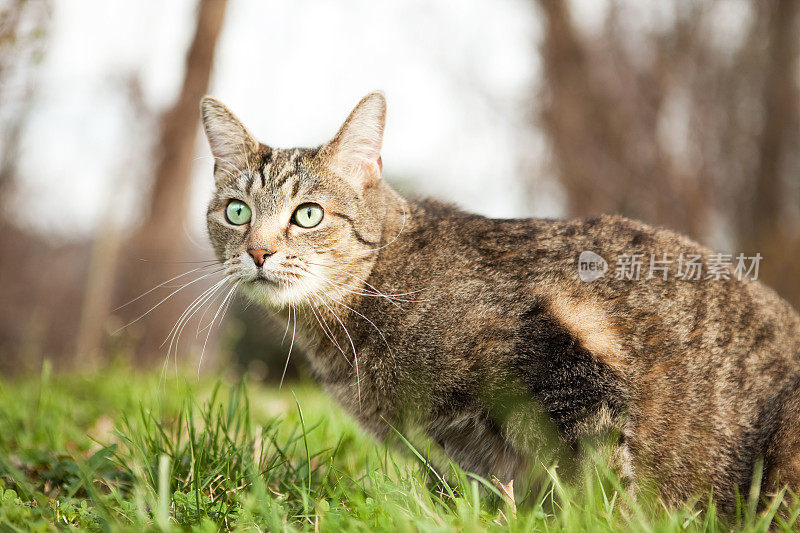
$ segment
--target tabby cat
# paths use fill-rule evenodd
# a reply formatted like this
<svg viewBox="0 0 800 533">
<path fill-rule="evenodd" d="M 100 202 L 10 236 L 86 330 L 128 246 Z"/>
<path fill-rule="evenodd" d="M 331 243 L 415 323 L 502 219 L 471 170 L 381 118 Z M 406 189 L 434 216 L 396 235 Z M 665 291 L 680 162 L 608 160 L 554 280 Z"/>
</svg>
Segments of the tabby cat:
<svg viewBox="0 0 800 533">
<path fill-rule="evenodd" d="M 443 202 L 406 200 L 382 179 L 381 149 L 386 110 L 384 94 L 374 91 L 361 100 L 332 140 L 317 148 L 275 149 L 260 143 L 222 103 L 208 96 L 202 100 L 202 119 L 214 158 L 215 191 L 206 215 L 210 239 L 228 274 L 253 301 L 288 313 L 293 325 L 306 334 L 311 372 L 323 387 L 379 439 L 397 430 L 423 436 L 466 470 L 508 481 L 529 479 L 535 465 L 547 458 L 580 456 L 581 442 L 604 434 L 613 440 L 613 460 L 632 487 L 655 486 L 667 502 L 678 503 L 711 488 L 718 502 L 731 506 L 736 492 L 747 492 L 756 466 L 763 459 L 765 484 L 785 483 L 800 490 L 800 317 L 789 305 L 761 283 L 740 275 L 681 277 L 681 262 L 669 263 L 653 276 L 613 275 L 601 263 L 589 278 L 578 268 L 587 252 L 594 258 L 708 257 L 713 253 L 682 235 L 617 216 L 602 216 L 578 220 L 491 219 L 461 211 Z"/>
</svg>

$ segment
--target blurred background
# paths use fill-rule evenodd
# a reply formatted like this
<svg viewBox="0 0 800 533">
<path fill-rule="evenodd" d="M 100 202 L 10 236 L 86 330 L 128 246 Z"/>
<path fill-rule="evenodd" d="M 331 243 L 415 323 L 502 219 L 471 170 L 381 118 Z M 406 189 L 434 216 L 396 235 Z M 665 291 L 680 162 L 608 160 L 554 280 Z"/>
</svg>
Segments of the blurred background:
<svg viewBox="0 0 800 533">
<path fill-rule="evenodd" d="M 276 146 L 319 145 L 331 137 L 354 104 L 369 90 L 384 89 L 390 106 L 383 157 L 385 177 L 406 195 L 439 197 L 491 217 L 578 216 L 612 212 L 671 227 L 722 251 L 762 255 L 760 278 L 797 307 L 800 297 L 800 55 L 800 3 L 795 0 L 516 0 L 437 2 L 190 0 L 124 2 L 119 0 L 0 0 L 0 373 L 36 370 L 47 359 L 60 368 L 94 368 L 121 357 L 142 368 L 166 363 L 167 346 L 159 346 L 187 306 L 217 279 L 192 270 L 213 257 L 204 232 L 205 202 L 212 188 L 212 161 L 199 127 L 198 100 L 208 92 L 230 105 L 262 142 Z M 204 371 L 245 370 L 262 379 L 279 379 L 289 344 L 280 345 L 285 325 L 264 320 L 262 311 L 235 297 L 224 321 L 215 315 L 221 301 L 211 301 L 190 321 L 170 365 Z M 180 276 L 124 307 L 118 307 L 174 276 Z M 192 282 L 141 319 L 136 319 L 188 282 Z"/>
</svg>

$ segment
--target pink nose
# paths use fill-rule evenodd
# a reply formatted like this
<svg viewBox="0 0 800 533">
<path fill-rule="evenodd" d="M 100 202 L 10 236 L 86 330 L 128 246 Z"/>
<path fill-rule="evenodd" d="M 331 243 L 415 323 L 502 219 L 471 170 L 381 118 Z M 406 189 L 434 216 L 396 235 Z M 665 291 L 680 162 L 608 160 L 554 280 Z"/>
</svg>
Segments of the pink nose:
<svg viewBox="0 0 800 533">
<path fill-rule="evenodd" d="M 259 249 L 248 249 L 247 251 L 252 258 L 255 264 L 259 267 L 263 266 L 268 257 L 272 255 L 275 252 L 271 250 Z"/>
</svg>

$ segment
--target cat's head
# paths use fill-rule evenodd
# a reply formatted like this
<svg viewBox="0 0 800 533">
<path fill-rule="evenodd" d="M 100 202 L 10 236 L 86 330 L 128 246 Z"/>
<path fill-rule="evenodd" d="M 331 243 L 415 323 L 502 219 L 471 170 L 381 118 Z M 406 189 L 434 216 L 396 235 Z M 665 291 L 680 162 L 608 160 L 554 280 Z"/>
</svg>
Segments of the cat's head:
<svg viewBox="0 0 800 533">
<path fill-rule="evenodd" d="M 256 300 L 273 305 L 316 303 L 325 295 L 354 293 L 359 279 L 372 264 L 383 233 L 386 210 L 380 153 L 386 113 L 385 99 L 381 92 L 372 92 L 361 100 L 332 140 L 318 148 L 277 149 L 259 143 L 226 106 L 211 97 L 204 98 L 201 105 L 203 125 L 215 160 L 214 170 L 215 190 L 207 211 L 207 225 L 212 244 L 229 277 L 239 282 L 243 291 Z"/>
</svg>

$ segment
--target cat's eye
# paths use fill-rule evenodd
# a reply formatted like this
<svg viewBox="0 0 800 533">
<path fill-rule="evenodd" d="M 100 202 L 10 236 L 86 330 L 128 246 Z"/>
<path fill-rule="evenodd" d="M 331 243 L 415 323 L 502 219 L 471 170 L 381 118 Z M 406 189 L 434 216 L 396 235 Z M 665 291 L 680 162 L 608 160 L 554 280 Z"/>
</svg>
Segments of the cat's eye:
<svg viewBox="0 0 800 533">
<path fill-rule="evenodd" d="M 225 212 L 225 215 L 228 222 L 234 225 L 242 225 L 250 222 L 252 215 L 251 209 L 245 203 L 238 200 L 231 200 L 227 205 Z"/>
<path fill-rule="evenodd" d="M 320 205 L 313 203 L 306 203 L 299 206 L 295 211 L 292 218 L 292 221 L 299 226 L 305 228 L 311 228 L 317 226 L 322 221 L 324 213 L 322 208 Z"/>
</svg>

